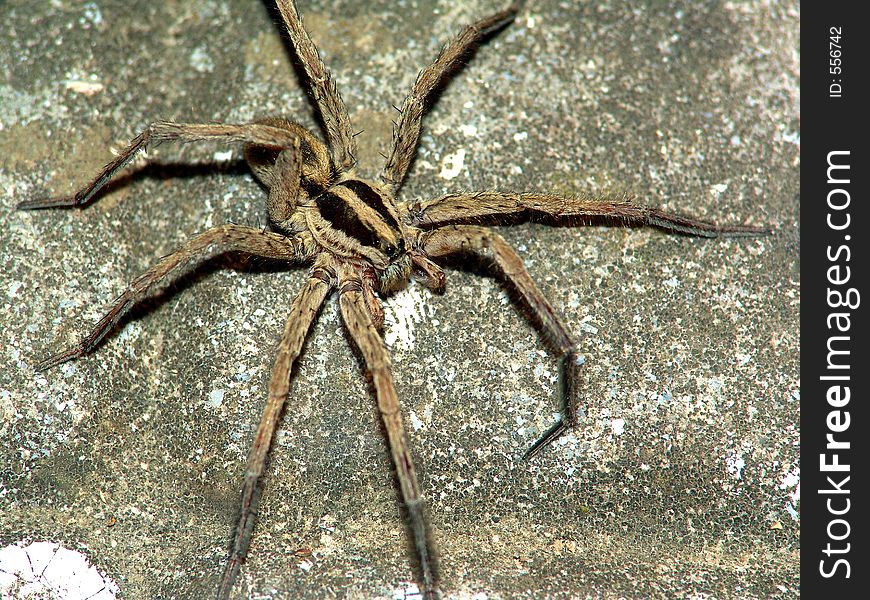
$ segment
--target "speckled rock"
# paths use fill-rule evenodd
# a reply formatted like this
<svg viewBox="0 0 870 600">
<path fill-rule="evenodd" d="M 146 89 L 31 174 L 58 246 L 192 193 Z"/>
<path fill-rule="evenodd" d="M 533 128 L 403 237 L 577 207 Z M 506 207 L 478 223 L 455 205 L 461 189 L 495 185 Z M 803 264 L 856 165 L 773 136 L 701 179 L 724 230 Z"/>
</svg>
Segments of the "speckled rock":
<svg viewBox="0 0 870 600">
<path fill-rule="evenodd" d="M 387 336 L 429 507 L 447 598 L 798 597 L 799 584 L 799 4 L 586 2 L 532 1 L 515 25 L 484 46 L 445 90 L 427 118 L 418 158 L 401 195 L 408 200 L 473 189 L 632 192 L 651 204 L 721 222 L 771 225 L 773 237 L 712 242 L 619 228 L 556 228 L 532 224 L 502 229 L 578 341 L 584 355 L 582 425 L 530 463 L 518 458 L 555 416 L 556 362 L 496 280 L 452 271 L 443 297 L 414 284 L 387 302 Z M 37 2 L 13 0 L 0 4 L 0 321 L 4 337 L 0 393 L 0 547 L 22 540 L 48 540 L 82 552 L 130 598 L 200 598 L 217 583 L 231 536 L 244 461 L 259 415 L 282 322 L 305 273 L 232 257 L 214 262 L 140 309 L 89 357 L 40 374 L 34 361 L 76 340 L 131 279 L 192 234 L 220 222 L 264 223 L 264 193 L 241 162 L 239 149 L 217 145 L 161 146 L 84 210 L 16 212 L 21 199 L 73 191 L 151 120 L 240 121 L 281 113 L 314 128 L 313 113 L 267 5 L 254 0 Z M 269 469 L 257 531 L 237 589 L 239 598 L 414 597 L 407 539 L 385 444 L 361 367 L 347 344 L 334 302 L 328 302 L 306 347 Z M 500 8 L 500 2 L 301 2 L 303 17 L 341 89 L 360 134 L 361 171 L 375 175 L 389 139 L 391 119 L 418 72 L 461 24 Z"/>
</svg>

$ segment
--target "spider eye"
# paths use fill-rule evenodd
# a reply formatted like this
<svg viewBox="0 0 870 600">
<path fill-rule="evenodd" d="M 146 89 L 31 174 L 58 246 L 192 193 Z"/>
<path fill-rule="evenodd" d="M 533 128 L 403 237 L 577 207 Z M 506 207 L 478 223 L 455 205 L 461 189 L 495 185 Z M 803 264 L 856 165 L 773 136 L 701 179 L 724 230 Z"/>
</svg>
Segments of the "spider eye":
<svg viewBox="0 0 870 600">
<path fill-rule="evenodd" d="M 405 247 L 404 241 L 403 239 L 399 239 L 396 245 L 385 241 L 381 241 L 380 246 L 381 251 L 385 253 L 388 258 L 395 258 L 399 253 L 404 251 Z"/>
</svg>

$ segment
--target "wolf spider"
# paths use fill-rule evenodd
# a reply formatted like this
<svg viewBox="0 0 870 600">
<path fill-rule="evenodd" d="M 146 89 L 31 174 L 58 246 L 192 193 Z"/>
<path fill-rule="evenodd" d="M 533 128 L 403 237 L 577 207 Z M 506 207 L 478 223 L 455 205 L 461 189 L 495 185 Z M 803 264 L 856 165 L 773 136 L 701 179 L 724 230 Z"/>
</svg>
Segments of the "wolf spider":
<svg viewBox="0 0 870 600">
<path fill-rule="evenodd" d="M 576 226 L 593 220 L 632 226 L 653 226 L 669 232 L 706 237 L 761 235 L 768 230 L 747 226 L 720 226 L 638 205 L 628 197 L 560 196 L 542 193 L 491 192 L 458 193 L 421 201 L 396 201 L 419 142 L 422 116 L 438 87 L 478 43 L 512 23 L 521 7 L 521 1 L 464 28 L 418 76 L 395 121 L 390 152 L 377 181 L 356 175 L 356 146 L 347 108 L 302 23 L 293 0 L 276 0 L 277 7 L 302 67 L 322 121 L 325 144 L 304 127 L 280 117 L 239 124 L 195 124 L 158 121 L 151 124 L 93 179 L 73 196 L 23 201 L 19 209 L 83 206 L 143 148 L 165 142 L 229 141 L 243 144 L 246 161 L 259 181 L 268 189 L 267 208 L 272 231 L 232 224 L 215 227 L 195 236 L 133 281 L 88 335 L 76 345 L 38 363 L 40 371 L 91 352 L 137 303 L 162 290 L 201 262 L 230 251 L 312 266 L 306 283 L 295 298 L 279 345 L 265 407 L 247 461 L 238 524 L 217 594 L 218 599 L 228 598 L 246 555 L 254 528 L 261 481 L 271 444 L 289 391 L 291 368 L 325 299 L 336 290 L 342 317 L 370 375 L 407 514 L 422 587 L 427 598 L 438 596 L 438 577 L 420 489 L 391 372 L 390 359 L 381 336 L 384 314 L 380 296 L 387 296 L 406 285 L 412 275 L 436 293 L 445 289 L 445 275 L 438 263 L 452 257 L 477 257 L 490 265 L 513 291 L 559 360 L 560 417 L 523 456 L 527 460 L 575 423 L 581 364 L 576 343 L 527 272 L 520 257 L 503 238 L 481 224 L 533 220 Z"/>
</svg>

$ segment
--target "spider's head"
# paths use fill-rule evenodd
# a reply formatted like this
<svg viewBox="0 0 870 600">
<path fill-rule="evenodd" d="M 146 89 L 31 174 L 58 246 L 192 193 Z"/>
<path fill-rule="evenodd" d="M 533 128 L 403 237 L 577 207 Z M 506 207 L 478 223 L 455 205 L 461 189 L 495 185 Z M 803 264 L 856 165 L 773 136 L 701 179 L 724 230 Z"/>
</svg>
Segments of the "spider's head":
<svg viewBox="0 0 870 600">
<path fill-rule="evenodd" d="M 392 262 L 398 259 L 401 255 L 405 253 L 405 243 L 399 232 L 395 241 L 383 238 L 379 239 L 377 245 L 378 249 Z"/>
</svg>

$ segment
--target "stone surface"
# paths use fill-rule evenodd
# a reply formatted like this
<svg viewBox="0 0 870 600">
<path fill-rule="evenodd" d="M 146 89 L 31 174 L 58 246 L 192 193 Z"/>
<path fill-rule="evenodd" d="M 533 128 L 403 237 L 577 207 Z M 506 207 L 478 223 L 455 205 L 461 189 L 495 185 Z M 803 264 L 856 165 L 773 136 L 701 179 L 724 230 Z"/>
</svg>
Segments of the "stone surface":
<svg viewBox="0 0 870 600">
<path fill-rule="evenodd" d="M 771 225 L 773 237 L 711 242 L 622 228 L 556 228 L 531 223 L 502 230 L 577 339 L 584 357 L 582 425 L 530 463 L 518 458 L 555 416 L 556 362 L 495 280 L 460 271 L 449 273 L 447 293 L 439 298 L 416 284 L 389 300 L 386 332 L 429 507 L 447 597 L 797 597 L 799 588 L 799 83 L 799 4 L 654 2 L 645 5 L 538 1 L 525 9 L 516 24 L 485 45 L 445 90 L 427 118 L 419 155 L 403 191 L 404 200 L 474 189 L 631 192 L 650 204 L 716 221 Z M 267 6 L 254 0 L 44 2 L 13 0 L 0 4 L 0 318 L 4 339 L 0 367 L 0 547 L 22 540 L 49 540 L 81 551 L 130 598 L 200 598 L 217 584 L 236 517 L 237 492 L 285 313 L 305 274 L 235 258 L 216 261 L 137 312 L 90 356 L 44 373 L 34 371 L 34 361 L 75 341 L 130 280 L 189 236 L 219 222 L 264 223 L 264 195 L 233 148 L 217 145 L 161 146 L 85 210 L 16 212 L 21 199 L 73 191 L 151 120 L 240 121 L 281 113 L 314 128 L 313 113 Z M 237 597 L 414 597 L 406 533 L 372 397 L 331 300 L 317 322 L 293 381 L 292 395 L 269 469 L 257 531 L 237 589 Z M 418 72 L 461 24 L 500 8 L 496 1 L 436 2 L 302 2 L 303 17 L 337 81 L 359 130 L 362 171 L 376 175 L 395 112 Z"/>
</svg>

